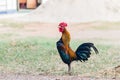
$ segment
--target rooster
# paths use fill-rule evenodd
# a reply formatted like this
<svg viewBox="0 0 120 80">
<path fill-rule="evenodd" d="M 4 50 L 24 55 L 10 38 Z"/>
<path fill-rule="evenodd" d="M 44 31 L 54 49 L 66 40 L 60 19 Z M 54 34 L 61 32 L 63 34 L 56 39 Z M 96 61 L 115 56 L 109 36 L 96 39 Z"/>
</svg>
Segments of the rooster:
<svg viewBox="0 0 120 80">
<path fill-rule="evenodd" d="M 79 46 L 75 52 L 71 49 L 70 44 L 70 38 L 71 40 L 70 35 L 71 34 L 67 31 L 66 26 L 67 28 L 67 23 L 63 22 L 60 23 L 58 29 L 59 27 L 59 32 L 63 33 L 62 34 L 62 35 L 59 41 L 56 42 L 57 48 L 58 51 L 63 62 L 68 65 L 68 73 L 70 73 L 71 67 L 71 63 L 72 61 L 76 61 L 81 60 L 79 61 L 83 62 L 87 61 L 91 54 L 91 49 L 92 47 L 96 54 L 99 53 L 97 49 L 94 45 L 93 43 L 84 43 Z"/>
</svg>

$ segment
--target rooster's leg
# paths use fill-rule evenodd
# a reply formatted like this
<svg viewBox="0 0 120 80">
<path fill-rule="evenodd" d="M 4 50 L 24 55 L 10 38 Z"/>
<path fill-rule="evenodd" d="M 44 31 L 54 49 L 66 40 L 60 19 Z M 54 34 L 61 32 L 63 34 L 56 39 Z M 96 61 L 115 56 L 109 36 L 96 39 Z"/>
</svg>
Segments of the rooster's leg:
<svg viewBox="0 0 120 80">
<path fill-rule="evenodd" d="M 71 75 L 71 66 L 72 65 L 68 64 L 68 74 Z"/>
</svg>

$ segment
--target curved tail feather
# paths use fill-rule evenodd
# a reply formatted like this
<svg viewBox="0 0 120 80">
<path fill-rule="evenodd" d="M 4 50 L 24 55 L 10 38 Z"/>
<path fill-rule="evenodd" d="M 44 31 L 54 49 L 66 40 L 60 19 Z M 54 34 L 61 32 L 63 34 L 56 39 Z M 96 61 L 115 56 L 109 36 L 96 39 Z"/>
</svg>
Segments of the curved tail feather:
<svg viewBox="0 0 120 80">
<path fill-rule="evenodd" d="M 76 51 L 77 59 L 77 60 L 84 61 L 88 60 L 89 56 L 90 58 L 91 53 L 91 49 L 92 47 L 96 54 L 99 53 L 97 49 L 94 45 L 93 43 L 84 43 L 82 44 L 78 47 Z"/>
<path fill-rule="evenodd" d="M 93 45 L 92 47 L 97 55 L 99 52 L 95 46 Z"/>
</svg>

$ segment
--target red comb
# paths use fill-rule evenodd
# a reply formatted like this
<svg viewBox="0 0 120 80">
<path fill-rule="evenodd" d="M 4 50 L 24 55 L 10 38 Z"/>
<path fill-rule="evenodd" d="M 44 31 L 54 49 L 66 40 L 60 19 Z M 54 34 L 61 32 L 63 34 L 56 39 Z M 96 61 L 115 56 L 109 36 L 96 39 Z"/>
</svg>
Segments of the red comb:
<svg viewBox="0 0 120 80">
<path fill-rule="evenodd" d="M 67 27 L 67 23 L 63 22 L 62 22 L 58 25 L 62 27 Z"/>
</svg>

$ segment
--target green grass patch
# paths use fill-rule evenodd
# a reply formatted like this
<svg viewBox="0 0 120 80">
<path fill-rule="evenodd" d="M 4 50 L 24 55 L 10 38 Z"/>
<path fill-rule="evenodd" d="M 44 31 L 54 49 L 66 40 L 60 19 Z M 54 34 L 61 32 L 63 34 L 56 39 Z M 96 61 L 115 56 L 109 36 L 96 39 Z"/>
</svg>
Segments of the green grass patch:
<svg viewBox="0 0 120 80">
<path fill-rule="evenodd" d="M 0 70 L 1 72 L 14 73 L 34 74 L 53 75 L 66 75 L 67 73 L 67 65 L 63 63 L 56 49 L 56 43 L 57 39 L 51 39 L 40 37 L 27 37 L 29 38 L 17 39 L 10 39 L 0 40 Z M 99 54 L 97 55 L 93 53 L 90 58 L 89 61 L 81 63 L 82 62 L 73 62 L 72 65 L 72 75 L 76 75 L 83 74 L 87 73 L 96 72 L 105 68 L 115 66 L 120 64 L 119 58 L 120 54 L 119 51 L 119 47 L 120 45 L 108 44 L 102 44 L 101 40 L 94 40 L 91 42 L 94 42 L 97 47 L 99 51 Z M 75 50 L 79 45 L 81 43 L 86 41 L 84 40 L 73 40 L 71 43 L 71 47 Z"/>
</svg>

